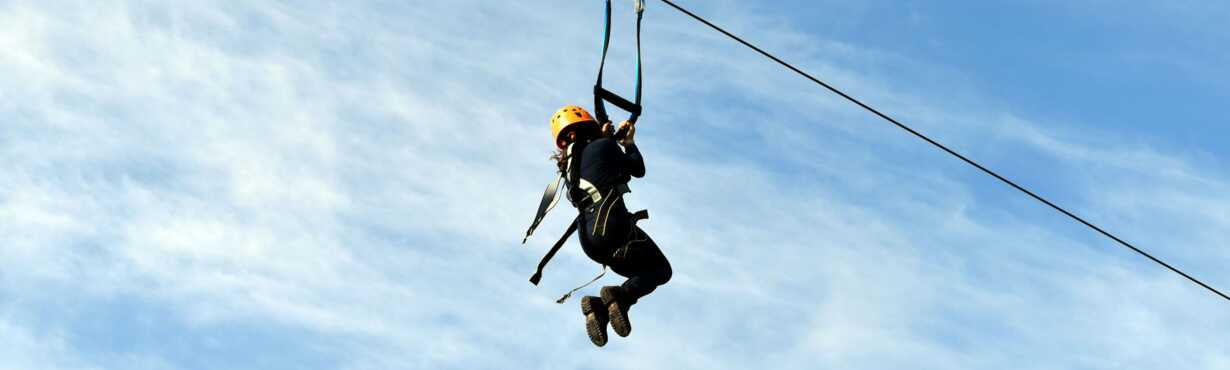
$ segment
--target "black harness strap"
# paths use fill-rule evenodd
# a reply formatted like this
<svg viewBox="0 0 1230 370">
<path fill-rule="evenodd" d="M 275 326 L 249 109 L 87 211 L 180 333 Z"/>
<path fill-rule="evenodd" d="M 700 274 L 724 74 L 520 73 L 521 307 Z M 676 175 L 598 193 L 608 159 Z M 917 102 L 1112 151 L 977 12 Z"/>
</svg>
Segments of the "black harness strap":
<svg viewBox="0 0 1230 370">
<path fill-rule="evenodd" d="M 527 230 L 522 242 L 523 245 L 533 233 L 549 211 L 555 206 L 558 201 L 558 197 L 557 195 L 560 184 L 564 181 L 563 176 L 562 176 L 555 181 L 549 184 L 546 189 L 537 211 L 536 215 L 532 223 Z"/>
<path fill-rule="evenodd" d="M 577 184 L 580 178 L 580 156 L 584 152 L 587 142 L 581 141 L 571 145 L 566 149 L 567 153 L 570 157 L 567 167 L 556 185 L 563 184 L 570 200 L 576 206 L 581 198 L 580 191 Z M 544 268 L 559 250 L 576 231 L 582 221 L 582 217 L 579 212 L 565 232 L 541 260 L 534 275 L 530 278 L 530 282 L 535 285 L 539 283 Z"/>
<path fill-rule="evenodd" d="M 582 221 L 579 214 L 570 225 L 566 231 L 550 250 L 541 260 L 534 275 L 530 277 L 530 282 L 537 286 L 542 276 L 542 272 L 545 267 L 554 256 L 561 248 L 572 234 L 577 230 L 578 226 Z"/>
</svg>

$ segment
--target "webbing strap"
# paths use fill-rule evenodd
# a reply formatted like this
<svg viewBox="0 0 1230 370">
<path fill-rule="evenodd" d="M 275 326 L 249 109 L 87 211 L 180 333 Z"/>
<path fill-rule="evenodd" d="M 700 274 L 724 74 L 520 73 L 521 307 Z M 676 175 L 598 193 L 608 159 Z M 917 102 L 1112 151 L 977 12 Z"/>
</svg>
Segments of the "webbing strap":
<svg viewBox="0 0 1230 370">
<path fill-rule="evenodd" d="M 635 89 L 635 102 L 638 109 L 641 109 L 642 95 L 642 69 L 641 26 L 644 9 L 644 0 L 636 0 L 637 27 L 636 32 L 637 58 L 637 67 L 636 71 L 637 75 L 637 79 Z M 637 118 L 639 118 L 641 112 L 638 110 L 630 121 L 635 122 Z"/>
<path fill-rule="evenodd" d="M 629 122 L 635 123 L 642 112 L 642 52 L 640 39 L 643 10 L 643 3 L 638 0 L 636 8 L 637 14 L 636 38 L 637 46 L 637 66 L 636 71 L 637 77 L 634 101 L 630 101 L 602 87 L 605 62 L 609 49 L 611 26 L 611 1 L 607 0 L 605 7 L 605 18 L 602 56 L 597 79 L 594 89 L 595 101 L 595 115 L 600 123 L 611 122 L 604 103 L 609 102 L 626 111 L 631 112 Z M 620 132 L 616 136 L 621 139 L 624 132 Z"/>
<path fill-rule="evenodd" d="M 534 275 L 529 280 L 532 284 L 537 285 L 541 279 L 543 270 L 548 263 L 566 242 L 571 235 L 576 231 L 580 222 L 582 222 L 580 214 L 578 215 L 570 225 L 566 231 L 541 260 Z"/>
<path fill-rule="evenodd" d="M 557 304 L 562 304 L 576 292 L 587 287 L 602 278 L 607 270 L 607 266 L 603 264 L 602 270 L 600 273 L 588 282 L 571 290 L 556 301 Z"/>
<path fill-rule="evenodd" d="M 563 176 L 548 185 L 541 200 L 535 217 L 528 229 L 521 244 L 525 244 L 528 239 L 548 213 L 558 203 L 558 189 L 560 185 L 564 180 Z"/>
</svg>

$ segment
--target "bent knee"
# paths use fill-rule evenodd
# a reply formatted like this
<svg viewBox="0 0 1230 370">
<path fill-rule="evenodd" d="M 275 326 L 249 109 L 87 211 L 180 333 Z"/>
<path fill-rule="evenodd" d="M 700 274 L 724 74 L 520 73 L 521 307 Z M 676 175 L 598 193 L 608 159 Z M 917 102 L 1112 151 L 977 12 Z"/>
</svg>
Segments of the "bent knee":
<svg viewBox="0 0 1230 370">
<path fill-rule="evenodd" d="M 662 271 L 661 276 L 661 282 L 659 285 L 669 282 L 673 274 L 673 271 L 669 263 L 666 263 Z"/>
</svg>

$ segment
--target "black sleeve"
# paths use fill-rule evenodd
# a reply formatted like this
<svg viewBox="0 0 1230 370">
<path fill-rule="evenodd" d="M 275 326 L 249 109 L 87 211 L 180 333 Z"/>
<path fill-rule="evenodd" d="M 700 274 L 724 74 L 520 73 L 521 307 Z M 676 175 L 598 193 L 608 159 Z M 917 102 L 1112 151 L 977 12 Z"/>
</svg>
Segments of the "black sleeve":
<svg viewBox="0 0 1230 370">
<path fill-rule="evenodd" d="M 624 170 L 629 175 L 633 177 L 640 178 L 645 175 L 645 168 L 643 158 L 639 150 L 635 144 L 624 146 L 625 149 Z"/>
</svg>

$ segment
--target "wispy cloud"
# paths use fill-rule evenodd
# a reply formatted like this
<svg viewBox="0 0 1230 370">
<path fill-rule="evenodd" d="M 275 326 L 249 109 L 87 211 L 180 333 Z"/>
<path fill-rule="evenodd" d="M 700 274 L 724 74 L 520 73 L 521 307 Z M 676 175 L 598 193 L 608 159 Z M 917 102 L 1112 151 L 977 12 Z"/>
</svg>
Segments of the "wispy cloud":
<svg viewBox="0 0 1230 370">
<path fill-rule="evenodd" d="M 464 1 L 344 4 L 8 3 L 0 15 L 0 234 L 0 313 L 1 367 L 16 368 L 425 368 L 956 368 L 1224 368 L 1230 360 L 1217 345 L 1230 320 L 1211 296 L 1062 220 L 903 135 L 665 10 L 651 9 L 646 98 L 650 106 L 639 139 L 649 161 L 649 176 L 633 184 L 632 207 L 649 207 L 654 217 L 645 225 L 676 267 L 673 281 L 635 308 L 636 333 L 597 352 L 585 339 L 575 305 L 554 305 L 555 296 L 598 270 L 575 247 L 564 250 L 539 288 L 525 282 L 541 251 L 568 218 L 562 207 L 527 248 L 515 245 L 543 185 L 552 177 L 544 115 L 566 101 L 584 103 L 596 61 L 594 4 L 564 3 L 548 7 Z M 1005 107 L 973 86 L 959 84 L 943 96 L 922 94 L 926 86 L 879 77 L 877 69 L 929 72 L 959 80 L 964 73 L 913 60 L 909 56 L 801 32 L 784 23 L 788 15 L 741 12 L 741 2 L 706 2 L 700 9 L 777 50 L 790 50 L 800 64 L 1025 181 L 1038 185 L 1083 212 L 1222 286 L 1230 286 L 1223 268 L 1228 181 L 1198 155 L 1178 155 L 1095 128 L 1078 134 Z M 620 88 L 631 79 L 629 29 L 619 27 L 610 78 Z"/>
</svg>

